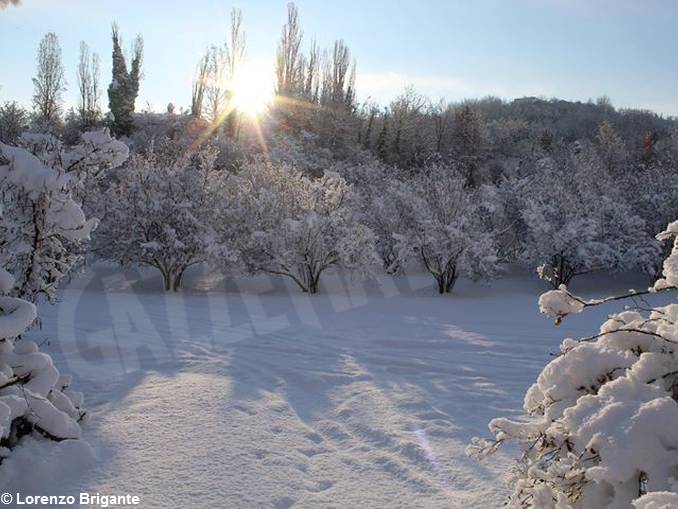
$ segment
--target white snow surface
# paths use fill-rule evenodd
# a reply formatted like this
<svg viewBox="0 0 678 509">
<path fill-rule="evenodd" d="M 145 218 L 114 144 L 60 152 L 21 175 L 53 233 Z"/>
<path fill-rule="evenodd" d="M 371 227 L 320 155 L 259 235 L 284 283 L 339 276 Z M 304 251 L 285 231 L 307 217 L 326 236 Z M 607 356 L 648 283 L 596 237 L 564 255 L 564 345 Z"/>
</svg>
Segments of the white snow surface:
<svg viewBox="0 0 678 509">
<path fill-rule="evenodd" d="M 537 297 L 545 288 L 532 274 L 509 275 L 487 287 L 462 280 L 450 296 L 438 296 L 429 275 L 385 277 L 366 282 L 340 274 L 328 274 L 321 283 L 321 294 L 308 298 L 282 279 L 215 276 L 198 268 L 187 275 L 184 292 L 164 295 L 160 279 L 151 273 L 97 265 L 75 279 L 61 292 L 58 304 L 39 308 L 43 327 L 30 335 L 50 355 L 61 372 L 74 374 L 73 388 L 84 392 L 89 415 L 80 440 L 50 441 L 27 439 L 0 465 L 0 491 L 40 494 L 76 494 L 81 491 L 140 495 L 143 508 L 187 507 L 196 508 L 483 508 L 500 507 L 509 491 L 502 478 L 514 449 L 507 448 L 485 463 L 463 453 L 472 436 L 487 434 L 487 423 L 496 416 L 520 417 L 524 394 L 564 338 L 590 335 L 616 306 L 603 305 L 557 327 L 537 311 Z M 641 279 L 599 277 L 574 284 L 578 295 L 596 296 L 605 291 L 647 284 Z M 668 294 L 650 295 L 652 303 L 669 302 Z M 659 499 L 641 507 L 664 507 Z"/>
</svg>

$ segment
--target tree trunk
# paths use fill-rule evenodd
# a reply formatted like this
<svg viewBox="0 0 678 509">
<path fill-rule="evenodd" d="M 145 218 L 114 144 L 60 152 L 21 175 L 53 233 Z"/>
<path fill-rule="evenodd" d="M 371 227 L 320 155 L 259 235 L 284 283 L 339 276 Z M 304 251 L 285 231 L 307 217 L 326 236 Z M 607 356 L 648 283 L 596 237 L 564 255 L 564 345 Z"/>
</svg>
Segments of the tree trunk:
<svg viewBox="0 0 678 509">
<path fill-rule="evenodd" d="M 451 271 L 447 273 L 448 280 L 447 281 L 445 289 L 446 293 L 451 293 L 454 286 L 455 285 L 458 278 L 458 275 L 456 269 L 456 265 Z"/>
<path fill-rule="evenodd" d="M 180 288 L 181 283 L 183 274 L 185 269 L 182 269 L 179 273 L 174 276 L 174 279 L 172 285 L 172 291 L 177 292 Z"/>
<path fill-rule="evenodd" d="M 441 274 L 440 276 L 436 276 L 436 279 L 438 288 L 438 292 L 441 296 L 442 295 L 446 292 L 444 278 Z"/>
<path fill-rule="evenodd" d="M 568 285 L 576 273 L 575 269 L 574 269 L 563 255 L 553 255 L 550 266 L 552 274 L 550 283 L 555 289 L 559 288 L 561 284 Z"/>
<path fill-rule="evenodd" d="M 315 274 L 311 267 L 307 267 L 307 286 L 309 294 L 318 294 L 319 281 L 320 273 Z"/>
</svg>

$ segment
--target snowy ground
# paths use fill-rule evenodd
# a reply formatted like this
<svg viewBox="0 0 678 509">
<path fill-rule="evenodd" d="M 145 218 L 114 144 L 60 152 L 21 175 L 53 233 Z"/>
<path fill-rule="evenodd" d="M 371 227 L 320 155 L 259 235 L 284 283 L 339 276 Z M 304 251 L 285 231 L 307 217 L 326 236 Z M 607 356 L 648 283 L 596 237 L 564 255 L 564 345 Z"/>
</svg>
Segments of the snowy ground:
<svg viewBox="0 0 678 509">
<path fill-rule="evenodd" d="M 75 374 L 77 388 L 85 391 L 90 414 L 85 433 L 86 442 L 24 443 L 0 468 L 0 490 L 30 494 L 76 494 L 81 491 L 139 495 L 145 508 L 189 507 L 194 508 L 484 508 L 500 506 L 507 490 L 502 473 L 509 459 L 501 454 L 496 463 L 480 463 L 463 455 L 471 436 L 486 433 L 486 421 L 498 415 L 519 415 L 523 394 L 563 337 L 590 335 L 613 306 L 569 318 L 559 329 L 537 312 L 536 297 L 545 288 L 531 275 L 513 275 L 485 287 L 462 281 L 452 296 L 439 297 L 425 275 L 382 279 L 369 283 L 338 276 L 326 277 L 322 295 L 307 298 L 281 280 L 264 278 L 222 278 L 197 271 L 188 279 L 184 293 L 163 295 L 158 278 L 135 271 L 124 272 L 103 266 L 77 277 L 62 293 L 58 305 L 41 307 L 42 328 L 33 335 L 50 340 L 42 348 L 51 353 L 62 372 Z M 582 294 L 647 285 L 641 278 L 617 280 L 599 277 L 574 288 Z M 50 451 L 41 464 L 27 463 L 32 447 Z"/>
</svg>

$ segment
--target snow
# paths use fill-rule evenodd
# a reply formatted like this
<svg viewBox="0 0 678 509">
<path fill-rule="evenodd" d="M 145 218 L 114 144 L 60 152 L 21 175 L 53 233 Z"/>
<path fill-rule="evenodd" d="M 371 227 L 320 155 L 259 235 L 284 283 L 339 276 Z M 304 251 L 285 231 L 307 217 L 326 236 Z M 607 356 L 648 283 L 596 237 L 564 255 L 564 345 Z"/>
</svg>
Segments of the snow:
<svg viewBox="0 0 678 509">
<path fill-rule="evenodd" d="M 15 280 L 12 274 L 11 274 L 6 270 L 0 266 L 0 293 L 3 294 L 9 293 L 15 285 Z"/>
<path fill-rule="evenodd" d="M 584 308 L 584 303 L 573 298 L 567 291 L 566 285 L 560 285 L 559 289 L 546 292 L 540 296 L 538 302 L 540 311 L 545 314 L 559 320 L 568 315 L 574 313 L 580 313 Z"/>
<path fill-rule="evenodd" d="M 69 176 L 46 166 L 35 156 L 20 148 L 10 146 L 0 143 L 0 156 L 4 156 L 11 164 L 5 165 L 0 165 L 0 181 L 5 180 L 22 189 L 34 199 L 42 192 L 56 191 L 66 188 L 71 180 Z"/>
<path fill-rule="evenodd" d="M 672 492 L 654 492 L 646 495 L 633 502 L 635 509 L 672 509 L 678 506 L 678 493 Z"/>
<path fill-rule="evenodd" d="M 674 242 L 671 253 L 665 260 L 663 264 L 663 278 L 658 279 L 653 286 L 654 290 L 658 291 L 673 287 L 678 286 L 678 236 Z M 666 241 L 678 234 L 678 221 L 674 221 L 667 226 L 666 230 L 657 235 L 658 240 Z"/>
<path fill-rule="evenodd" d="M 463 454 L 472 436 L 486 434 L 486 423 L 496 416 L 520 417 L 523 395 L 565 336 L 578 337 L 593 333 L 614 306 L 605 304 L 556 328 L 536 312 L 535 301 L 544 286 L 530 274 L 511 275 L 487 287 L 460 280 L 451 296 L 438 296 L 429 275 L 381 276 L 370 282 L 328 272 L 317 296 L 304 295 L 283 278 L 222 278 L 198 268 L 188 273 L 183 293 L 163 294 L 158 277 L 149 271 L 126 270 L 100 263 L 74 279 L 61 293 L 58 304 L 39 308 L 43 328 L 30 333 L 43 352 L 50 353 L 60 371 L 74 374 L 74 386 L 85 389 L 89 416 L 80 441 L 23 441 L 0 466 L 0 489 L 42 494 L 73 494 L 82 490 L 113 494 L 123 491 L 141 496 L 143 507 L 354 508 L 412 507 L 443 508 L 500 507 L 509 491 L 503 479 L 515 450 L 500 450 L 491 462 L 480 462 Z M 581 282 L 577 294 L 587 295 L 616 283 L 608 278 Z M 643 279 L 618 281 L 619 287 L 640 286 Z M 639 415 L 651 420 L 651 408 L 643 409 L 639 394 Z M 660 294 L 648 297 L 653 302 L 666 302 L 670 297 Z M 29 458 L 44 458 L 35 466 Z M 21 352 L 30 354 L 30 343 Z"/>
<path fill-rule="evenodd" d="M 34 305 L 22 299 L 0 296 L 0 309 L 2 309 L 2 314 L 0 314 L 0 338 L 11 338 L 23 333 L 33 322 L 36 317 L 36 309 Z"/>
</svg>

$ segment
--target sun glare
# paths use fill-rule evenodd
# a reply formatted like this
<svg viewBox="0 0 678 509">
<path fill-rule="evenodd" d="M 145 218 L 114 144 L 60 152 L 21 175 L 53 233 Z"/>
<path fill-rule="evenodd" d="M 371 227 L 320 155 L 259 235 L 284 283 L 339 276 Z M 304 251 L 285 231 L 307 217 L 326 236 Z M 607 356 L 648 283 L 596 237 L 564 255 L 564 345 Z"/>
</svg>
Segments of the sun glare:
<svg viewBox="0 0 678 509">
<path fill-rule="evenodd" d="M 242 66 L 235 77 L 232 83 L 233 103 L 234 108 L 244 113 L 255 116 L 264 112 L 272 100 L 273 96 L 272 78 L 269 66 L 262 64 L 260 65 L 254 62 L 246 62 Z"/>
</svg>

